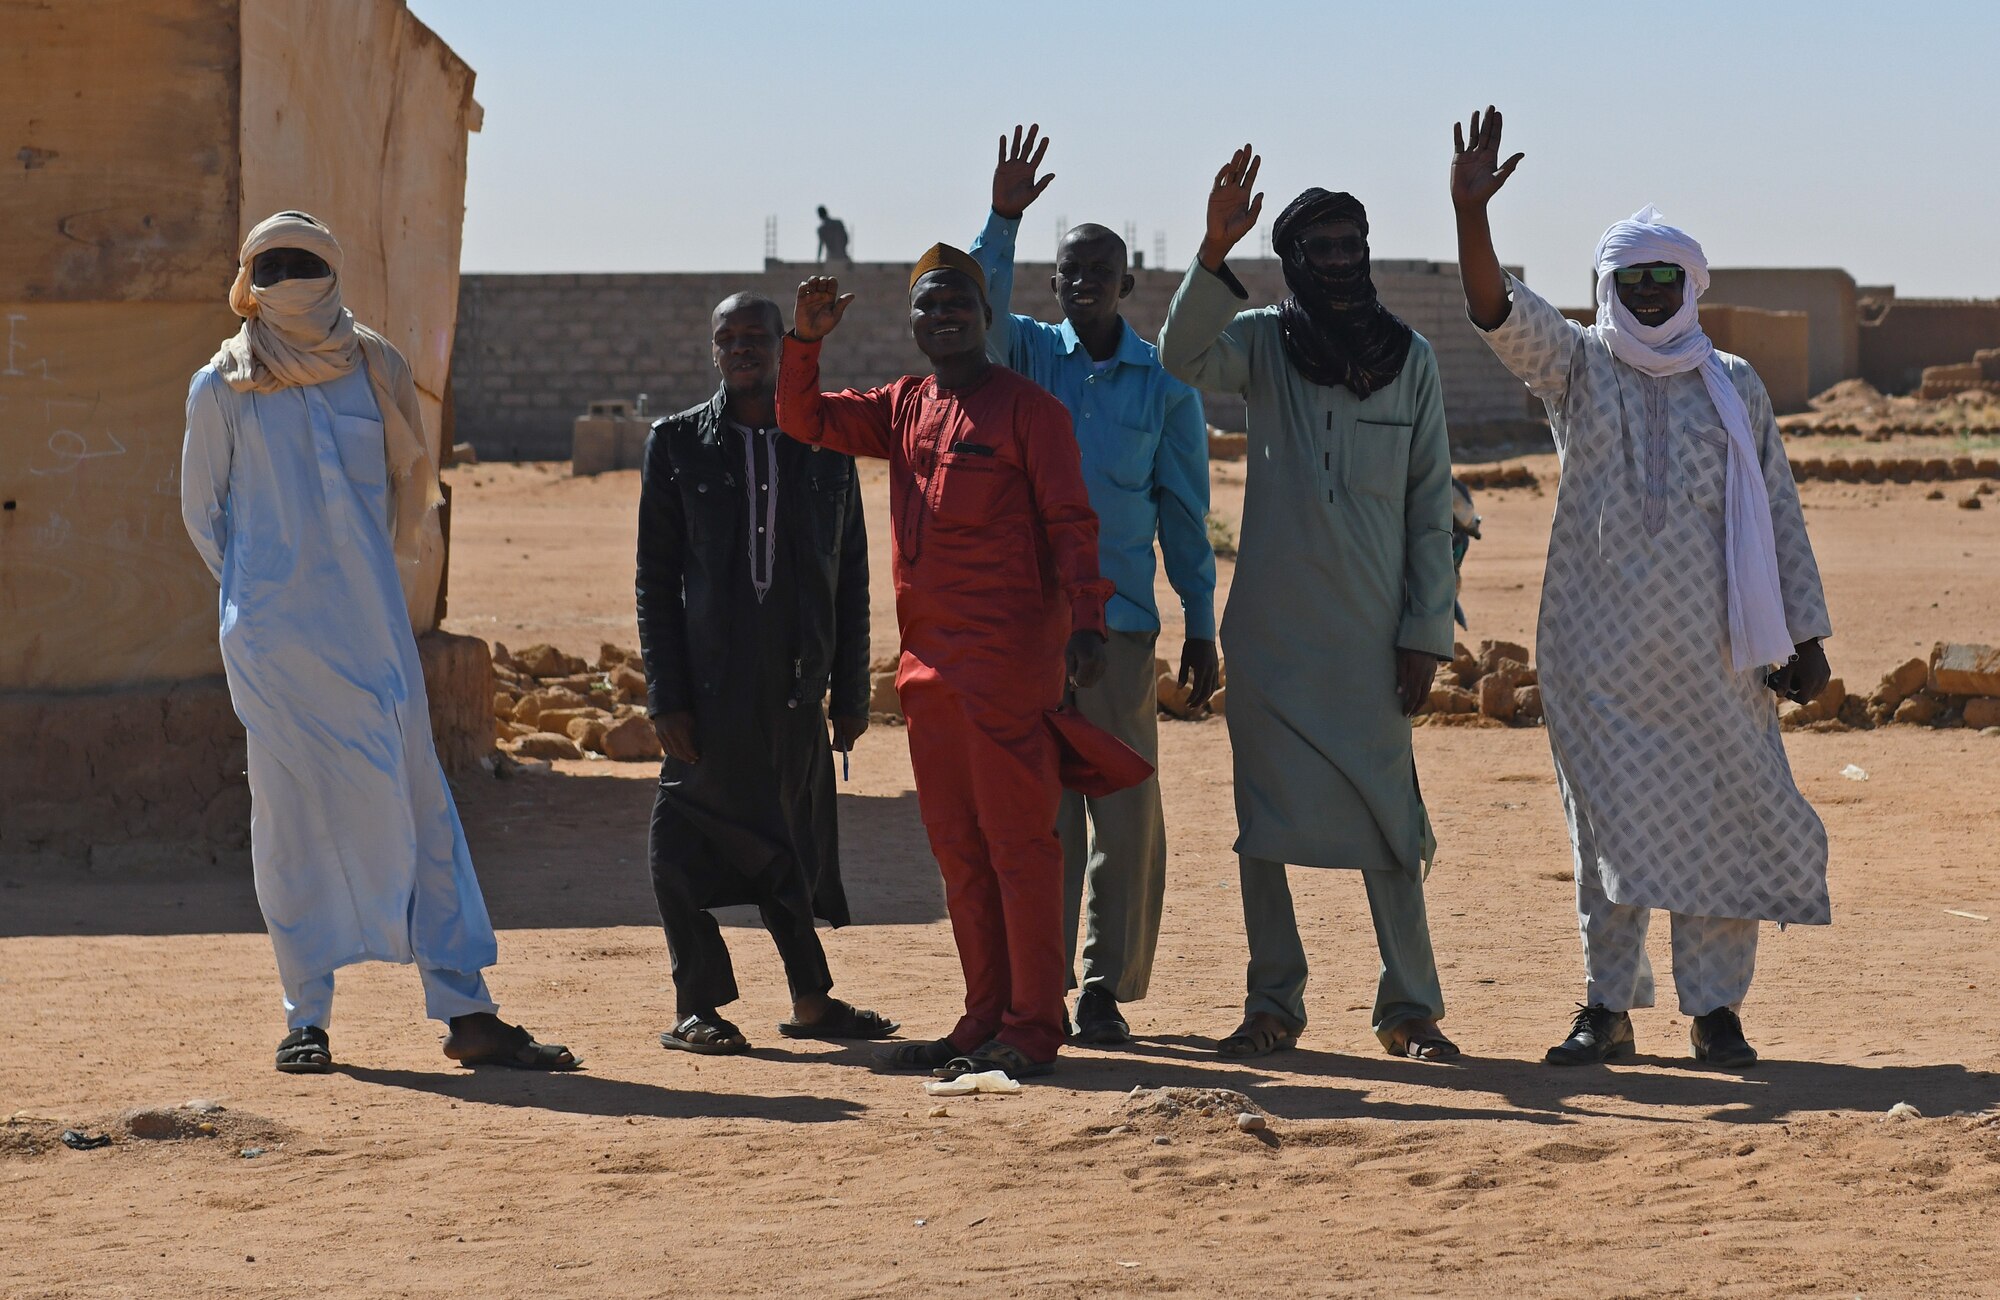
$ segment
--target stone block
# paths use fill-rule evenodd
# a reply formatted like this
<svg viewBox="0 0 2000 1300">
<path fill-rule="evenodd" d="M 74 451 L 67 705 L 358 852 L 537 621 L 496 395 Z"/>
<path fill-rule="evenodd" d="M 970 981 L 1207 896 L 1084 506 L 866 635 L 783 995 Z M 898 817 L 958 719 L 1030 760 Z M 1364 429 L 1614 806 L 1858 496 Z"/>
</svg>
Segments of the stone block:
<svg viewBox="0 0 2000 1300">
<path fill-rule="evenodd" d="M 900 700 L 895 684 L 896 670 L 892 667 L 885 670 L 878 670 L 871 673 L 871 690 L 869 709 L 870 715 L 901 716 Z"/>
<path fill-rule="evenodd" d="M 583 416 L 574 422 L 570 451 L 572 474 L 576 476 L 590 476 L 619 468 L 619 450 L 617 422 L 608 417 Z"/>
<path fill-rule="evenodd" d="M 1517 687 L 1514 692 L 1514 721 L 1523 723 L 1541 721 L 1543 717 L 1543 709 L 1541 695 L 1538 685 L 1531 684 Z"/>
<path fill-rule="evenodd" d="M 571 720 L 566 729 L 567 734 L 585 751 L 602 754 L 605 749 L 605 736 L 611 723 L 607 720 L 588 716 L 580 716 Z"/>
<path fill-rule="evenodd" d="M 1531 655 L 1525 647 L 1506 641 L 1482 640 L 1475 658 L 1482 677 L 1497 670 L 1503 661 L 1510 660 L 1523 664 L 1532 662 Z"/>
<path fill-rule="evenodd" d="M 1847 698 L 1843 679 L 1833 678 L 1817 698 L 1802 704 L 1788 704 L 1781 707 L 1780 724 L 1784 728 L 1793 729 L 1837 718 Z"/>
<path fill-rule="evenodd" d="M 1910 725 L 1930 725 L 1945 711 L 1942 699 L 1928 691 L 1922 691 L 1907 698 L 1894 710 L 1893 719 L 1896 723 Z"/>
<path fill-rule="evenodd" d="M 1966 643 L 1939 643 L 1932 652 L 1929 668 L 1929 688 L 1940 695 L 2000 697 L 2000 650 L 1991 646 Z"/>
<path fill-rule="evenodd" d="M 587 672 L 590 666 L 581 657 L 567 654 L 546 643 L 537 643 L 512 654 L 512 666 L 536 678 L 554 678 L 570 676 Z"/>
<path fill-rule="evenodd" d="M 1962 719 L 1965 726 L 1977 730 L 2000 726 L 2000 697 L 1974 697 L 1967 700 L 1964 705 Z"/>
<path fill-rule="evenodd" d="M 1893 709 L 1909 696 L 1926 685 L 1929 677 L 1929 663 L 1923 658 L 1912 658 L 1883 677 L 1871 698 L 1871 703 L 1878 708 Z"/>
<path fill-rule="evenodd" d="M 416 639 L 424 677 L 434 746 L 444 770 L 456 774 L 470 769 L 492 751 L 492 712 L 496 699 L 487 644 L 479 638 L 434 631 Z"/>
<path fill-rule="evenodd" d="M 554 760 L 559 759 L 576 759 L 581 757 L 581 752 L 573 740 L 567 735 L 548 732 L 535 732 L 512 742 L 512 751 L 517 757 Z"/>
<path fill-rule="evenodd" d="M 1432 714 L 1470 714 L 1479 712 L 1479 699 L 1473 692 L 1464 688 L 1440 685 L 1433 687 L 1426 703 L 1426 711 Z"/>
<path fill-rule="evenodd" d="M 660 760 L 665 755 L 651 719 L 641 716 L 631 716 L 607 726 L 603 739 L 603 751 L 608 758 L 619 761 Z"/>
<path fill-rule="evenodd" d="M 1505 722 L 1513 718 L 1515 706 L 1514 683 L 1504 672 L 1495 672 L 1481 679 L 1478 691 L 1478 710 L 1481 715 Z"/>
</svg>

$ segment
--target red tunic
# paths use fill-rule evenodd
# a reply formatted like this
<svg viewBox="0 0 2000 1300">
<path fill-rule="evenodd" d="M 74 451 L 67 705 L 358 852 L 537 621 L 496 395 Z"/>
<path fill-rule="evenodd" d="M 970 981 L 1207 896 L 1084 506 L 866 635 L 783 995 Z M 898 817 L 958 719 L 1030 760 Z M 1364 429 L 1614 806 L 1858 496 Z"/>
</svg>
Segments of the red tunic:
<svg viewBox="0 0 2000 1300">
<path fill-rule="evenodd" d="M 779 426 L 799 440 L 890 462 L 895 585 L 902 652 L 898 675 L 923 819 L 939 864 L 967 982 L 966 1014 L 950 1038 L 964 1052 L 996 1037 L 1036 1060 L 1052 1060 L 1061 1041 L 1062 997 L 1068 963 L 1062 944 L 1061 855 L 1054 829 L 1060 792 L 1057 744 L 1046 718 L 1060 704 L 1065 678 L 1063 647 L 1074 628 L 1103 632 L 1103 608 L 1114 587 L 1098 573 L 1097 518 L 1090 507 L 1069 415 L 1053 395 L 997 364 L 970 392 L 941 391 L 933 377 L 906 377 L 868 392 L 820 393 L 817 345 L 786 337 L 777 397 Z"/>
<path fill-rule="evenodd" d="M 818 346 L 786 337 L 778 393 L 779 424 L 790 436 L 852 455 L 885 458 L 890 462 L 897 611 L 903 651 L 898 686 L 930 672 L 942 676 L 958 691 L 1035 712 L 1057 708 L 1063 689 L 1062 648 L 1073 629 L 1104 631 L 1103 610 L 1113 585 L 1098 574 L 1097 518 L 1090 507 L 1069 414 L 1057 399 L 1021 375 L 996 364 L 970 393 L 941 390 L 932 376 L 907 376 L 865 393 L 822 394 L 818 387 Z"/>
</svg>

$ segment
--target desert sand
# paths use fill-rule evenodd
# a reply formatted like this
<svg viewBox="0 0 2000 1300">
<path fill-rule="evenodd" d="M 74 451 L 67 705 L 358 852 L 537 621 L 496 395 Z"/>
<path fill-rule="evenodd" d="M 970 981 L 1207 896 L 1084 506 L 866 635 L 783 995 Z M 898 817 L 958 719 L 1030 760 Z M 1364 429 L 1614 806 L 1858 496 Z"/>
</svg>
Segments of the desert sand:
<svg viewBox="0 0 2000 1300">
<path fill-rule="evenodd" d="M 1207 1050 L 1238 1018 L 1243 963 L 1226 724 L 1162 723 L 1171 874 L 1160 960 L 1129 1051 L 1078 1050 L 1017 1096 L 932 1100 L 916 1079 L 871 1069 L 871 1048 L 780 1040 L 786 993 L 770 944 L 747 914 L 728 914 L 753 1053 L 725 1060 L 662 1052 L 654 1037 L 673 1018 L 665 955 L 643 862 L 653 773 L 643 764 L 567 761 L 551 775 L 463 779 L 455 787 L 502 944 L 492 983 L 505 1013 L 578 1051 L 587 1070 L 560 1078 L 458 1069 L 442 1058 L 412 970 L 371 965 L 343 972 L 332 1036 L 340 1074 L 289 1078 L 270 1069 L 283 1016 L 248 873 L 0 880 L 0 1115 L 0 1294 L 12 1297 L 186 1296 L 1343 1295 L 2000 1295 L 2000 1030 L 2000 737 L 1905 727 L 1786 737 L 1796 772 L 1832 834 L 1833 926 L 1766 930 L 1746 1024 L 1765 1061 L 1741 1075 L 1696 1066 L 1671 994 L 1664 922 L 1653 933 L 1663 1005 L 1634 1015 L 1642 1055 L 1625 1066 L 1558 1071 L 1541 1065 L 1581 990 L 1567 843 L 1541 731 L 1422 728 L 1416 750 L 1442 849 L 1428 897 L 1459 1064 L 1388 1059 L 1365 1023 L 1377 963 L 1359 882 L 1344 872 L 1292 873 L 1314 967 L 1310 1027 L 1298 1051 L 1230 1066 Z M 449 628 L 512 644 L 631 644 L 635 475 L 571 479 L 562 465 L 456 468 Z M 2000 507 L 1966 512 L 1910 486 L 1810 483 L 1803 491 L 1836 623 L 1834 672 L 1857 690 L 1940 638 L 2000 642 Z M 878 725 L 863 738 L 842 795 L 844 851 L 857 924 L 826 936 L 839 992 L 929 1037 L 950 1026 L 961 988 L 900 729 Z M 1483 493 L 1486 538 L 1466 562 L 1469 635 L 1531 642 L 1555 468 L 1531 457 L 1546 488 Z M 1235 1103 L 1171 1114 L 1129 1100 L 1133 1088 L 1230 1088 L 1271 1118 L 1262 1133 L 1238 1130 Z M 894 646 L 883 474 L 868 472 L 878 655 Z M 119 1116 L 201 1098 L 221 1105 L 177 1141 L 130 1138 Z M 1240 509 L 1242 465 L 1216 465 L 1217 510 Z M 64 1126 L 114 1134 L 108 1148 L 73 1152 L 53 1140 Z"/>
</svg>

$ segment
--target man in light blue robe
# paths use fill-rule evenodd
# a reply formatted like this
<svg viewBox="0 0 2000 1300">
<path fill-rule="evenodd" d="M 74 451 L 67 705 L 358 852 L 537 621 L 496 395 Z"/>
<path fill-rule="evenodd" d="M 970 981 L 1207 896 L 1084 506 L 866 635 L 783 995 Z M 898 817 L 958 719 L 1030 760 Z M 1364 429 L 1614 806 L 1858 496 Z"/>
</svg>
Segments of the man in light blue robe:
<svg viewBox="0 0 2000 1300">
<path fill-rule="evenodd" d="M 457 814 L 434 749 L 410 606 L 424 563 L 436 486 L 408 365 L 396 350 L 340 306 L 338 245 L 323 225 L 302 213 L 280 213 L 251 230 L 229 301 L 246 323 L 190 384 L 181 483 L 183 515 L 195 547 L 220 585 L 220 644 L 233 704 L 247 732 L 253 874 L 278 963 L 289 1030 L 276 1055 L 283 1073 L 326 1073 L 333 1068 L 327 1033 L 337 968 L 368 959 L 418 964 L 430 1017 L 447 1022 L 446 1056 L 467 1063 L 574 1069 L 576 1057 L 500 1020 L 481 971 L 496 960 L 496 944 Z"/>
</svg>

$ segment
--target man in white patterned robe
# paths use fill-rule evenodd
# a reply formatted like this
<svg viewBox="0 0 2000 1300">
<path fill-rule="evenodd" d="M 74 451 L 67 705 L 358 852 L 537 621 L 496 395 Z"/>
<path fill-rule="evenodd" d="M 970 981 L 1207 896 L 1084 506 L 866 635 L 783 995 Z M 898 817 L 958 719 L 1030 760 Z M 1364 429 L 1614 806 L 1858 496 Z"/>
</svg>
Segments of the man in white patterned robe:
<svg viewBox="0 0 2000 1300">
<path fill-rule="evenodd" d="M 1634 1054 L 1629 1010 L 1655 1001 L 1645 942 L 1651 908 L 1671 911 L 1674 979 L 1697 1059 L 1743 1067 L 1757 1060 L 1737 1017 L 1753 973 L 1759 922 L 1828 924 L 1826 831 L 1792 780 L 1771 693 L 1810 700 L 1830 676 L 1818 641 L 1831 633 L 1819 576 L 1769 397 L 1748 362 L 1710 349 L 1694 321 L 1694 301 L 1708 281 L 1698 244 L 1647 212 L 1607 233 L 1597 325 L 1578 325 L 1499 268 L 1485 210 L 1520 158 L 1499 161 L 1500 115 L 1489 109 L 1459 144 L 1451 178 L 1468 312 L 1499 357 L 1548 407 L 1562 474 L 1548 554 L 1537 644 L 1546 721 L 1573 848 L 1588 991 L 1567 1039 L 1547 1054 L 1550 1064 L 1578 1065 Z M 1766 583 L 1777 670 L 1736 643 L 1748 636 L 1739 605 L 1759 577 Z M 1769 531 L 1758 573 L 1743 520 L 1731 504 L 1768 509 Z M 1631 248 L 1674 254 L 1633 263 Z M 1654 344 L 1680 358 L 1660 363 Z M 1732 467 L 1732 438 L 1744 459 Z"/>
</svg>

